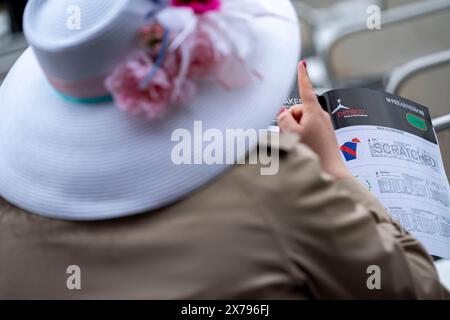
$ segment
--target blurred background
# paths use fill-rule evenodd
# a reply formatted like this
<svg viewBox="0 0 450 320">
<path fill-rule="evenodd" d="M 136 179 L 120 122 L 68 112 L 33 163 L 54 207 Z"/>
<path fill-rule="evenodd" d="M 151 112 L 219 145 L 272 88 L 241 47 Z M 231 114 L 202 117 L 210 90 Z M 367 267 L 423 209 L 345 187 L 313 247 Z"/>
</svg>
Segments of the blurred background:
<svg viewBox="0 0 450 320">
<path fill-rule="evenodd" d="M 450 0 L 291 0 L 297 11 L 301 26 L 303 58 L 307 60 L 309 73 L 319 93 L 334 88 L 355 87 L 380 89 L 413 100 L 430 108 L 441 147 L 442 153 L 448 176 L 450 176 Z M 27 0 L 0 0 L 0 84 L 8 71 L 27 46 L 22 33 L 22 14 Z M 439 261 L 437 265 L 443 280 L 450 289 L 450 261 Z"/>
</svg>

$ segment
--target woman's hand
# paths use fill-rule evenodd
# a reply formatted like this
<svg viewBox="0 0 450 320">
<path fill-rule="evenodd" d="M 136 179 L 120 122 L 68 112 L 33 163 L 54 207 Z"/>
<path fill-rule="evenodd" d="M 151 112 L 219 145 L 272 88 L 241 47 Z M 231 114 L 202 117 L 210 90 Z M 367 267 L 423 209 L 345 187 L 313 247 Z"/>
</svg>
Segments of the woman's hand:
<svg viewBox="0 0 450 320">
<path fill-rule="evenodd" d="M 339 149 L 338 143 L 330 117 L 328 113 L 324 111 L 319 103 L 311 83 L 307 72 L 305 63 L 301 62 L 298 66 L 298 79 L 300 95 L 303 101 L 303 105 L 297 105 L 282 113 L 278 117 L 278 121 L 281 131 L 295 133 L 300 135 L 303 143 L 304 143 L 317 153 L 320 159 L 323 170 L 337 178 L 345 178 L 353 176 L 343 162 Z"/>
</svg>

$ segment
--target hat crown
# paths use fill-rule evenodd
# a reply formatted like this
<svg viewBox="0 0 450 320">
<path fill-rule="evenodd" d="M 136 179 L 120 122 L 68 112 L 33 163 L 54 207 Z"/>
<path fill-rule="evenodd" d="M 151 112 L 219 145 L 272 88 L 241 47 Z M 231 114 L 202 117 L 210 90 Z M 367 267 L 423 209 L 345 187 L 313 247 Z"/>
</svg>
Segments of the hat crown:
<svg viewBox="0 0 450 320">
<path fill-rule="evenodd" d="M 128 1 L 124 0 L 98 0 L 94 1 L 86 0 L 49 0 L 45 1 L 39 0 L 32 0 L 27 11 L 25 22 L 27 36 L 34 42 L 41 47 L 46 47 L 50 49 L 62 48 L 82 42 L 84 37 L 88 36 L 100 28 L 104 24 L 113 19 L 119 14 Z"/>
<path fill-rule="evenodd" d="M 144 0 L 30 0 L 27 5 L 24 17 L 24 32 L 43 70 L 52 84 L 65 94 L 71 95 L 71 91 L 79 91 L 79 82 L 94 83 L 88 87 L 98 86 L 92 90 L 85 90 L 84 94 L 88 96 L 95 96 L 105 92 L 101 79 L 107 76 L 117 64 L 135 49 L 138 44 L 138 31 L 145 21 L 145 17 L 151 7 L 151 1 Z"/>
</svg>

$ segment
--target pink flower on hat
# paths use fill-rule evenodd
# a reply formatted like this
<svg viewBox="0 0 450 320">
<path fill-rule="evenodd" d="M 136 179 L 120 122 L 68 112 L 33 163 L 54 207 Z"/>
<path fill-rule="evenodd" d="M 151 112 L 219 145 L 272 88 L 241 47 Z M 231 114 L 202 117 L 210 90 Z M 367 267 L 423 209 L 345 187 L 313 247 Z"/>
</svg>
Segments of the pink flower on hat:
<svg viewBox="0 0 450 320">
<path fill-rule="evenodd" d="M 216 44 L 212 40 L 209 34 L 200 29 L 192 35 L 187 41 L 185 45 L 189 46 L 190 50 L 190 62 L 188 74 L 190 78 L 199 79 L 209 76 L 214 76 L 215 69 L 223 61 L 224 57 L 222 53 L 218 49 Z"/>
<path fill-rule="evenodd" d="M 153 77 L 146 87 L 142 89 L 140 85 L 153 68 L 154 65 L 150 58 L 144 53 L 140 53 L 118 67 L 106 81 L 105 85 L 112 94 L 120 109 L 135 114 L 145 113 L 149 118 L 153 119 L 158 117 L 164 113 L 170 101 L 173 87 L 171 82 L 164 70 L 157 68 Z"/>
<path fill-rule="evenodd" d="M 221 1 L 219 0 L 172 0 L 171 4 L 173 5 L 171 6 L 179 6 L 190 7 L 197 14 L 203 14 L 209 11 L 216 11 L 220 10 L 221 6 Z"/>
<path fill-rule="evenodd" d="M 163 67 L 156 67 L 152 60 L 143 50 L 115 69 L 112 75 L 106 79 L 106 87 L 111 93 L 120 109 L 135 115 L 144 113 L 148 118 L 152 119 L 159 118 L 165 114 L 171 105 L 180 105 L 184 104 L 194 96 L 197 90 L 195 83 L 188 78 L 182 78 L 178 76 L 180 59 L 176 52 L 167 56 Z M 153 74 L 152 78 L 142 87 L 143 82 L 151 72 Z"/>
<path fill-rule="evenodd" d="M 167 55 L 163 63 L 162 67 L 167 75 L 171 80 L 173 84 L 173 89 L 170 102 L 179 105 L 185 104 L 192 99 L 195 95 L 197 91 L 197 87 L 194 81 L 190 78 L 186 76 L 181 75 L 181 71 L 182 57 L 179 49 Z"/>
</svg>

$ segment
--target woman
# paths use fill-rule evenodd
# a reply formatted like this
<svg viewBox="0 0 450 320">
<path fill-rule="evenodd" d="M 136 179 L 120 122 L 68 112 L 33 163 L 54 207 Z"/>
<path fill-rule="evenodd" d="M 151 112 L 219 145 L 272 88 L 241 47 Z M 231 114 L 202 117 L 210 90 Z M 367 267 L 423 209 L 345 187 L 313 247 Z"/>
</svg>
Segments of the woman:
<svg viewBox="0 0 450 320">
<path fill-rule="evenodd" d="M 299 42 L 295 13 L 289 1 L 257 1 L 227 0 L 221 12 L 220 1 L 206 2 L 172 2 L 178 5 L 162 9 L 159 23 L 142 27 L 151 8 L 148 0 L 114 0 L 114 7 L 109 0 L 79 0 L 76 12 L 84 12 L 83 28 L 69 31 L 64 23 L 68 0 L 30 0 L 25 15 L 25 33 L 33 51 L 27 50 L 12 69 L 2 86 L 0 94 L 0 248 L 0 299 L 116 299 L 357 299 L 448 298 L 448 292 L 441 286 L 432 260 L 420 243 L 390 218 L 380 203 L 352 176 L 343 163 L 329 116 L 321 109 L 308 78 L 305 64 L 298 65 L 299 89 L 304 103 L 280 114 L 278 120 L 283 133 L 270 141 L 271 155 L 279 155 L 279 171 L 272 175 L 261 175 L 262 165 L 225 166 L 178 164 L 173 162 L 171 140 L 178 128 L 189 128 L 198 121 L 220 133 L 233 128 L 265 128 L 273 118 L 275 105 L 284 98 L 289 90 L 297 62 Z M 193 88 L 196 75 L 218 76 L 221 84 L 239 84 L 246 76 L 250 80 L 258 70 L 258 81 L 237 90 L 224 90 L 218 85 L 199 90 L 197 98 L 166 117 L 157 112 L 172 106 L 166 101 L 179 89 Z M 106 83 L 118 99 L 111 101 L 104 85 L 104 74 L 122 58 L 135 49 L 138 32 L 150 49 L 118 67 Z M 184 19 L 193 22 L 186 25 L 205 27 L 186 39 L 185 28 L 173 41 L 168 52 L 175 55 L 160 59 L 165 54 L 170 30 L 180 30 L 178 22 Z M 251 68 L 244 63 L 235 47 L 225 47 L 234 40 L 243 53 L 255 48 Z M 220 33 L 207 34 L 215 20 L 221 27 L 230 15 L 232 19 Z M 236 24 L 236 18 L 259 16 L 249 29 L 247 18 Z M 148 122 L 135 114 L 141 111 L 155 118 Z M 183 59 L 177 59 L 175 42 Z M 274 6 L 255 8 L 256 3 Z M 116 107 L 133 112 L 128 116 Z M 194 153 L 202 150 L 194 143 Z"/>
</svg>

